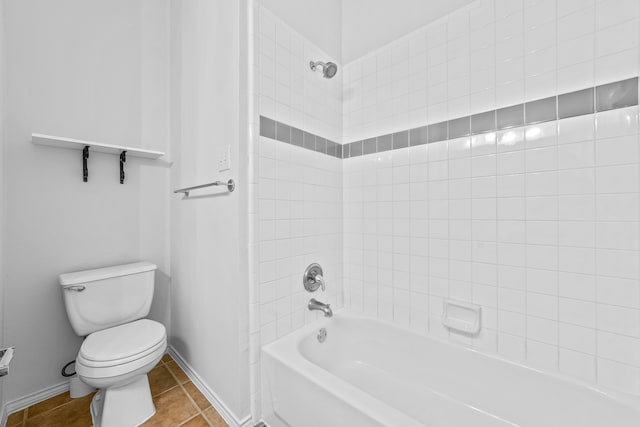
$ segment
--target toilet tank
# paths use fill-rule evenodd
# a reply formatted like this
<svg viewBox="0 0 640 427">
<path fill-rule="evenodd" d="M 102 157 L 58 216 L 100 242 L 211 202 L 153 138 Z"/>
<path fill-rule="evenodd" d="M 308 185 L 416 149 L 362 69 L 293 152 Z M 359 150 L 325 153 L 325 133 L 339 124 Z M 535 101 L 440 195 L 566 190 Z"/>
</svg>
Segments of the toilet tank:
<svg viewBox="0 0 640 427">
<path fill-rule="evenodd" d="M 157 266 L 148 262 L 138 262 L 129 264 L 62 274 L 59 277 L 59 282 L 62 287 L 65 306 L 69 320 L 76 334 L 80 336 L 85 336 L 93 332 L 133 321 L 145 317 L 149 313 L 154 291 L 154 277 Z"/>
</svg>

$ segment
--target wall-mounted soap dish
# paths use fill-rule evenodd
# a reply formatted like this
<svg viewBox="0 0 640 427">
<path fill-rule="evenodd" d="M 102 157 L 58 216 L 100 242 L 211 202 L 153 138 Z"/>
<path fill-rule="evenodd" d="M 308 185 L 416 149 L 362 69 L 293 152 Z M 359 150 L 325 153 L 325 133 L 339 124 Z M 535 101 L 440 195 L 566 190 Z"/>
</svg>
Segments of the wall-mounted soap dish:
<svg viewBox="0 0 640 427">
<path fill-rule="evenodd" d="M 477 305 L 456 301 L 444 300 L 443 305 L 443 310 L 442 321 L 445 326 L 450 329 L 467 334 L 474 335 L 480 332 L 481 326 L 481 307 Z"/>
</svg>

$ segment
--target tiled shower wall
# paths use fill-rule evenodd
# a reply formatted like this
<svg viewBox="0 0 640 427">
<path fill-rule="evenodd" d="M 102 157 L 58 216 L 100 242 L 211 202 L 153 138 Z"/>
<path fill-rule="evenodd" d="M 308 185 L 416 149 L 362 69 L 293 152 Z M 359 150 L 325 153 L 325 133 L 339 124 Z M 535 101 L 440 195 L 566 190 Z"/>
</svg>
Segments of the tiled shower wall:
<svg viewBox="0 0 640 427">
<path fill-rule="evenodd" d="M 481 350 L 633 394 L 640 395 L 640 161 L 637 105 L 452 139 L 415 146 L 400 143 L 402 148 L 344 159 L 345 306 L 474 346 Z M 500 0 L 480 1 L 344 67 L 344 142 L 348 143 L 638 76 L 640 25 L 637 1 Z M 483 307 L 483 332 L 474 338 L 445 331 L 440 320 L 444 298 L 473 302 Z M 375 140 L 377 144 L 387 144 L 385 137 Z"/>
<path fill-rule="evenodd" d="M 335 307 L 343 307 L 342 269 L 342 159 L 315 151 L 315 136 L 326 146 L 326 141 L 341 141 L 342 127 L 342 83 L 341 74 L 330 80 L 323 79 L 320 72 L 312 72 L 309 67 L 310 60 L 339 62 L 326 54 L 264 8 L 260 8 L 259 21 L 259 115 L 285 124 L 273 129 L 285 143 L 261 135 L 259 146 L 258 209 L 259 250 L 258 299 L 261 342 L 265 344 L 296 329 L 317 318 L 318 313 L 307 311 L 307 303 L 312 296 Z M 303 290 L 302 276 L 306 267 L 315 261 L 323 267 L 327 288 L 326 292 L 319 291 L 312 295 Z M 292 144 L 303 134 L 297 130 L 305 130 L 308 150 Z M 309 136 L 313 136 L 313 147 L 309 146 Z"/>
<path fill-rule="evenodd" d="M 470 5 L 362 58 L 344 65 L 344 142 L 348 142 L 484 111 L 615 81 L 638 75 L 638 2 L 633 0 L 479 0 Z"/>
<path fill-rule="evenodd" d="M 338 73 L 333 79 L 323 79 L 320 71 L 312 72 L 309 65 L 310 61 L 333 62 L 339 64 L 339 60 L 328 55 L 262 6 L 260 7 L 259 40 L 260 97 L 259 102 L 260 115 L 280 121 L 336 142 L 341 142 L 342 136 L 342 73 Z"/>
</svg>

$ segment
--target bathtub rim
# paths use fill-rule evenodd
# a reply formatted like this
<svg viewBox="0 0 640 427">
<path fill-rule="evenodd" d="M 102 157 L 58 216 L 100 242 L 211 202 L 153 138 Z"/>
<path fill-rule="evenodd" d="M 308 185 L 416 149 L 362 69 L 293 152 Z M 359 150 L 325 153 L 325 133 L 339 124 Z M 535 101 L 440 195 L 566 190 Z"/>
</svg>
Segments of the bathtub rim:
<svg viewBox="0 0 640 427">
<path fill-rule="evenodd" d="M 381 401 L 309 360 L 299 351 L 302 340 L 328 324 L 334 319 L 353 319 L 369 321 L 411 334 L 422 339 L 432 340 L 448 347 L 469 352 L 479 357 L 485 357 L 536 373 L 552 380 L 565 382 L 575 386 L 584 388 L 596 393 L 602 397 L 611 399 L 640 413 L 640 396 L 635 396 L 597 385 L 557 372 L 548 371 L 523 363 L 508 359 L 498 354 L 485 352 L 468 346 L 463 343 L 448 340 L 438 336 L 417 331 L 389 321 L 356 313 L 346 308 L 335 310 L 332 318 L 321 317 L 310 323 L 270 343 L 261 346 L 261 352 L 277 360 L 318 386 L 334 391 L 328 387 L 330 381 L 339 381 L 343 385 L 379 402 Z M 393 411 L 401 412 L 384 403 Z"/>
<path fill-rule="evenodd" d="M 401 425 L 407 427 L 424 427 L 424 425 L 408 415 L 391 406 L 356 386 L 338 377 L 300 355 L 295 360 L 291 360 L 292 355 L 279 355 L 269 349 L 265 350 L 263 345 L 262 354 L 262 396 L 264 400 L 269 380 L 266 378 L 267 374 L 264 370 L 266 357 L 274 360 L 320 389 L 325 390 L 335 398 L 347 403 L 351 407 L 384 425 Z M 264 413 L 265 408 L 272 406 L 263 401 L 263 418 L 270 419 L 270 413 Z M 279 414 L 273 414 L 279 418 Z"/>
</svg>

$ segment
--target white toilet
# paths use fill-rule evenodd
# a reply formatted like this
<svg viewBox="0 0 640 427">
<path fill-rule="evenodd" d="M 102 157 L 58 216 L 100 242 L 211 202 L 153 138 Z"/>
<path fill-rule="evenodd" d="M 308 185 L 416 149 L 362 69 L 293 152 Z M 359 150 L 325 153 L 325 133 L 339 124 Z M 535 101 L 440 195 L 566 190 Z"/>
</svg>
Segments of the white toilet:
<svg viewBox="0 0 640 427">
<path fill-rule="evenodd" d="M 91 411 L 94 427 L 127 427 L 140 425 L 155 414 L 155 407 L 152 400 L 147 374 L 159 361 L 165 352 L 167 339 L 165 327 L 160 323 L 144 318 L 149 312 L 153 296 L 156 265 L 146 262 L 128 264 L 59 275 L 59 281 L 62 287 L 66 309 L 70 322 L 77 335 L 86 337 L 76 358 L 76 371 L 80 380 L 92 387 L 100 389 L 91 402 Z"/>
</svg>

